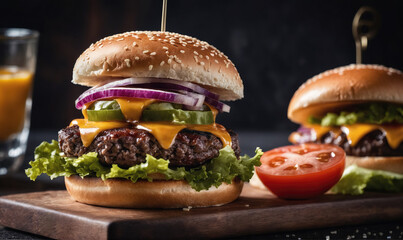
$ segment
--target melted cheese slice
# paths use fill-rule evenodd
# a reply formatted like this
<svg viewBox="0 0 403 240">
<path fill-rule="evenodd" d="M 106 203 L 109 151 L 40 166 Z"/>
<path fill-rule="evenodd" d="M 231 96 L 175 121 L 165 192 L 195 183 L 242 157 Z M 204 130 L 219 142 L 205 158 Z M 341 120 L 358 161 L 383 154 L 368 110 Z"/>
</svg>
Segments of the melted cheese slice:
<svg viewBox="0 0 403 240">
<path fill-rule="evenodd" d="M 157 122 L 142 122 L 137 125 L 137 128 L 146 130 L 150 132 L 157 140 L 163 148 L 168 149 L 173 143 L 177 134 L 182 130 L 186 128 L 186 129 L 205 132 L 208 132 L 216 136 L 220 139 L 224 146 L 231 145 L 232 144 L 230 135 L 223 126 L 218 124 L 204 125 L 193 125 L 189 124 L 183 125 L 178 125 L 169 123 Z"/>
<path fill-rule="evenodd" d="M 139 121 L 141 117 L 143 109 L 150 104 L 156 101 L 157 100 L 151 99 L 130 99 L 118 98 L 120 99 L 115 99 L 118 103 L 120 106 L 122 112 L 126 119 L 131 122 L 135 121 Z"/>
<path fill-rule="evenodd" d="M 327 127 L 319 125 L 309 125 L 306 127 L 313 129 L 314 132 L 316 136 L 314 137 L 317 139 L 324 137 L 322 136 L 329 132 L 333 132 L 334 134 L 339 135 L 341 132 L 340 128 L 332 127 Z"/>
<path fill-rule="evenodd" d="M 90 146 L 90 145 L 95 137 L 102 131 L 110 129 L 128 127 L 130 123 L 115 121 L 102 122 L 98 121 L 97 122 L 93 121 L 89 121 L 86 119 L 74 119 L 70 124 L 70 126 L 74 125 L 78 125 L 79 127 L 81 138 L 84 146 L 86 147 Z"/>
<path fill-rule="evenodd" d="M 231 147 L 232 143 L 230 135 L 222 125 L 216 123 L 208 125 L 182 124 L 174 124 L 163 122 L 139 122 L 142 111 L 146 106 L 156 101 L 155 100 L 149 99 L 115 99 L 120 106 L 123 114 L 128 121 L 129 122 L 110 121 L 105 122 L 93 121 L 88 121 L 87 112 L 86 113 L 87 106 L 84 107 L 83 112 L 84 119 L 77 119 L 72 121 L 70 125 L 79 125 L 81 137 L 84 146 L 88 147 L 99 133 L 105 130 L 117 128 L 128 127 L 130 126 L 130 122 L 136 122 L 136 128 L 147 130 L 154 136 L 163 148 L 168 149 L 173 143 L 178 133 L 185 128 L 191 130 L 206 132 L 208 132 L 216 136 L 220 139 L 224 146 L 230 145 Z M 209 106 L 214 116 L 214 121 L 218 112 L 214 107 Z"/>
<path fill-rule="evenodd" d="M 356 124 L 341 126 L 340 129 L 335 127 L 325 127 L 318 125 L 310 125 L 306 127 L 312 128 L 316 134 L 316 139 L 320 139 L 323 135 L 330 131 L 336 134 L 340 134 L 342 130 L 345 133 L 350 144 L 354 146 L 366 135 L 371 132 L 375 130 L 380 130 L 384 132 L 389 145 L 392 148 L 397 148 L 403 140 L 403 125 L 385 125 L 365 124 Z"/>
</svg>

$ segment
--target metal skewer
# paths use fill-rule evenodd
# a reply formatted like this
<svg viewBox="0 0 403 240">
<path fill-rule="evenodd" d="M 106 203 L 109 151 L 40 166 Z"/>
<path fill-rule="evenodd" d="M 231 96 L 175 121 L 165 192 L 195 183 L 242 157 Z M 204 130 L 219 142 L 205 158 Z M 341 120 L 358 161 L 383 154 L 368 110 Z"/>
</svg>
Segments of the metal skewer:
<svg viewBox="0 0 403 240">
<path fill-rule="evenodd" d="M 167 8 L 167 0 L 163 0 L 162 12 L 161 27 L 161 32 L 165 32 L 166 30 L 166 24 Z"/>
<path fill-rule="evenodd" d="M 374 37 L 378 31 L 380 23 L 380 17 L 378 12 L 374 9 L 370 7 L 365 6 L 360 8 L 353 19 L 352 30 L 355 41 L 356 49 L 356 63 L 361 65 L 362 61 L 362 52 L 367 49 L 368 45 L 368 40 Z"/>
</svg>

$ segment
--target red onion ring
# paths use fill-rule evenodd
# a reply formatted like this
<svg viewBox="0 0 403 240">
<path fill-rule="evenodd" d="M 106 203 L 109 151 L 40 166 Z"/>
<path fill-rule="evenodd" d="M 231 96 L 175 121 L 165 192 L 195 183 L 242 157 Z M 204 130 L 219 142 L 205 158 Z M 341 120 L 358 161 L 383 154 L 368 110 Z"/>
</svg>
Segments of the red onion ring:
<svg viewBox="0 0 403 240">
<path fill-rule="evenodd" d="M 94 87 L 84 92 L 77 100 L 81 100 L 82 95 L 87 94 L 87 93 L 104 89 L 134 85 L 143 85 L 140 87 L 163 89 L 169 89 L 178 91 L 183 90 L 189 92 L 193 92 L 201 94 L 207 97 L 215 100 L 219 100 L 219 95 L 215 94 L 196 84 L 190 82 L 186 82 L 172 79 L 152 78 L 128 78 L 120 80 L 111 82 L 104 85 L 98 87 Z"/>
<path fill-rule="evenodd" d="M 82 109 L 85 104 L 101 99 L 113 98 L 120 97 L 128 97 L 137 98 L 154 99 L 161 100 L 161 101 L 174 103 L 186 105 L 193 107 L 201 107 L 204 101 L 200 101 L 200 99 L 178 93 L 150 89 L 138 88 L 110 88 L 106 89 L 100 89 L 83 94 L 81 98 L 76 100 L 76 109 Z"/>
</svg>

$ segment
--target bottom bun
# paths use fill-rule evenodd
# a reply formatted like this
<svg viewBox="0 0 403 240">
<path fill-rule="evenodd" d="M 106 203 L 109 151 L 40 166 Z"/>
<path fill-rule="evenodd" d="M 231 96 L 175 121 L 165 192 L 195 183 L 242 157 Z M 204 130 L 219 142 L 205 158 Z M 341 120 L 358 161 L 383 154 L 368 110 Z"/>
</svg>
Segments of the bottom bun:
<svg viewBox="0 0 403 240">
<path fill-rule="evenodd" d="M 354 164 L 360 167 L 376 170 L 382 170 L 396 173 L 401 174 L 403 174 L 403 157 L 377 157 L 369 156 L 365 157 L 347 156 L 346 159 L 346 167 Z"/>
<path fill-rule="evenodd" d="M 195 191 L 186 181 L 164 180 L 154 180 L 153 182 L 141 181 L 134 183 L 128 180 L 122 179 L 108 179 L 104 181 L 101 178 L 89 177 L 82 178 L 76 175 L 64 178 L 67 190 L 73 199 L 79 202 L 94 205 L 110 207 L 133 208 L 173 208 L 196 207 L 203 207 L 221 205 L 231 202 L 238 198 L 242 190 L 243 182 L 237 179 L 233 180 L 232 184 L 228 184 L 224 183 L 217 188 L 212 186 L 209 190 Z"/>
</svg>

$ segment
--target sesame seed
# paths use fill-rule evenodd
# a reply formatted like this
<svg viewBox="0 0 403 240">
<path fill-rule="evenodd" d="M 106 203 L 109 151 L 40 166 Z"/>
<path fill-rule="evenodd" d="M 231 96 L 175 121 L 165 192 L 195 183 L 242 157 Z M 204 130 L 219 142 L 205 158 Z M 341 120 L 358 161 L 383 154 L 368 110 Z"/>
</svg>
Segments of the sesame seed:
<svg viewBox="0 0 403 240">
<path fill-rule="evenodd" d="M 150 50 L 145 50 L 144 49 L 143 54 L 147 54 L 149 51 Z"/>
<path fill-rule="evenodd" d="M 218 60 L 213 60 L 218 64 L 219 63 Z"/>
<path fill-rule="evenodd" d="M 156 52 L 152 52 L 152 53 L 149 54 L 153 56 L 156 55 Z"/>
<path fill-rule="evenodd" d="M 153 69 L 153 65 L 149 65 L 149 70 L 151 71 Z"/>
<path fill-rule="evenodd" d="M 170 58 L 167 60 L 168 64 L 171 64 L 172 63 L 172 59 Z"/>
<path fill-rule="evenodd" d="M 169 53 L 169 51 L 164 52 L 168 55 Z"/>
<path fill-rule="evenodd" d="M 130 61 L 130 59 L 126 59 L 124 60 L 128 68 L 129 67 L 131 66 Z"/>
<path fill-rule="evenodd" d="M 137 46 L 137 43 L 135 42 L 134 41 L 132 45 L 133 47 Z"/>
<path fill-rule="evenodd" d="M 197 56 L 194 56 L 194 59 L 197 63 L 198 61 L 198 60 Z"/>
<path fill-rule="evenodd" d="M 198 52 L 194 51 L 195 56 L 196 55 L 199 55 Z"/>
<path fill-rule="evenodd" d="M 200 63 L 203 67 L 205 64 L 204 62 L 200 62 Z"/>
<path fill-rule="evenodd" d="M 209 56 L 207 55 L 206 54 L 206 59 L 209 60 Z"/>
<path fill-rule="evenodd" d="M 180 50 L 181 53 L 185 53 L 185 51 L 184 50 Z"/>
<path fill-rule="evenodd" d="M 126 45 L 124 49 L 125 51 L 129 51 L 129 49 Z"/>
<path fill-rule="evenodd" d="M 136 55 L 135 60 L 139 60 L 139 57 L 137 56 Z"/>
<path fill-rule="evenodd" d="M 162 48 L 166 50 L 168 50 L 168 47 L 164 46 Z"/>
<path fill-rule="evenodd" d="M 165 63 L 165 61 L 162 61 L 160 64 L 160 66 L 163 66 Z"/>
</svg>

